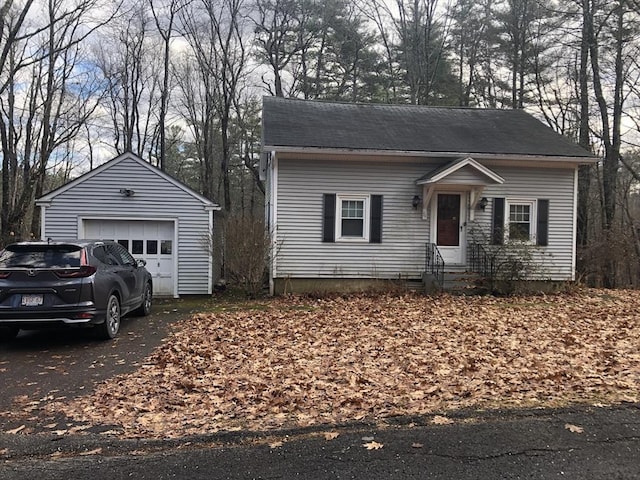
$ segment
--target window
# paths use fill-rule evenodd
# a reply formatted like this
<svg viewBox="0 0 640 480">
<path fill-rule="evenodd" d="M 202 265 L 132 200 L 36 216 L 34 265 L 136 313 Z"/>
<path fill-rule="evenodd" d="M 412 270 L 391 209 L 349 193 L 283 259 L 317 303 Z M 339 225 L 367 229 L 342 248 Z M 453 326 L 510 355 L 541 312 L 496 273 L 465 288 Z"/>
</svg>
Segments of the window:
<svg viewBox="0 0 640 480">
<path fill-rule="evenodd" d="M 160 244 L 160 250 L 161 255 L 171 255 L 172 253 L 172 241 L 170 240 L 162 240 Z"/>
<path fill-rule="evenodd" d="M 143 247 L 144 243 L 143 240 L 132 240 L 132 248 L 131 253 L 135 255 L 138 255 L 143 254 Z"/>
<path fill-rule="evenodd" d="M 531 242 L 535 240 L 536 233 L 535 229 L 536 225 L 535 218 L 535 200 L 513 200 L 507 199 L 508 207 L 508 213 L 507 224 L 505 227 L 509 240 L 524 242 Z"/>
<path fill-rule="evenodd" d="M 4 250 L 0 252 L 0 268 L 13 268 L 17 267 L 28 268 L 67 268 L 80 266 L 81 262 L 81 248 L 73 245 L 65 246 L 35 245 L 26 245 L 16 244 L 8 247 Z"/>
<path fill-rule="evenodd" d="M 147 240 L 147 254 L 157 254 L 158 252 L 158 241 L 156 240 Z"/>
<path fill-rule="evenodd" d="M 368 241 L 368 196 L 344 196 L 338 195 L 337 200 L 337 222 L 336 227 L 337 239 L 342 240 L 357 240 Z"/>
<path fill-rule="evenodd" d="M 540 246 L 549 246 L 550 212 L 550 199 L 506 199 L 502 197 L 494 197 L 492 201 L 492 227 L 491 244 L 500 245 L 506 240 L 513 240 L 536 244 Z"/>
<path fill-rule="evenodd" d="M 108 252 L 114 256 L 118 261 L 122 265 L 135 265 L 136 263 L 134 259 L 128 251 L 121 245 L 116 243 L 108 246 Z"/>
<path fill-rule="evenodd" d="M 323 204 L 322 211 L 322 242 L 350 241 L 357 242 L 382 243 L 383 195 L 347 194 L 324 193 L 322 199 Z"/>
<path fill-rule="evenodd" d="M 93 252 L 92 251 L 93 256 L 101 262 L 106 264 L 107 262 L 107 255 L 104 246 L 96 246 L 98 247 L 94 247 Z"/>
</svg>

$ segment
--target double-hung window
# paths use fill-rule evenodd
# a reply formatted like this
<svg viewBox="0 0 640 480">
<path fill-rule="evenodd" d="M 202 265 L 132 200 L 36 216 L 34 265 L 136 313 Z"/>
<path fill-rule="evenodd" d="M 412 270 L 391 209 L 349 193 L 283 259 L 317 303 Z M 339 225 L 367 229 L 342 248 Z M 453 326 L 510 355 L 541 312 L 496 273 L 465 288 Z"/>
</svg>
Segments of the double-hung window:
<svg viewBox="0 0 640 480">
<path fill-rule="evenodd" d="M 549 225 L 550 199 L 508 198 L 496 197 L 492 199 L 492 233 L 491 240 L 492 244 L 502 244 L 507 240 L 535 244 L 541 246 L 547 246 L 549 241 Z"/>
<path fill-rule="evenodd" d="M 358 242 L 381 243 L 382 239 L 383 196 L 378 194 L 348 194 L 324 193 L 323 198 L 322 229 L 322 242 Z"/>
<path fill-rule="evenodd" d="M 338 195 L 337 198 L 336 235 L 336 239 L 341 240 L 368 241 L 369 237 L 369 195 Z"/>
<path fill-rule="evenodd" d="M 536 237 L 536 201 L 534 200 L 507 199 L 508 207 L 508 213 L 506 229 L 509 240 L 523 242 L 534 242 Z"/>
</svg>

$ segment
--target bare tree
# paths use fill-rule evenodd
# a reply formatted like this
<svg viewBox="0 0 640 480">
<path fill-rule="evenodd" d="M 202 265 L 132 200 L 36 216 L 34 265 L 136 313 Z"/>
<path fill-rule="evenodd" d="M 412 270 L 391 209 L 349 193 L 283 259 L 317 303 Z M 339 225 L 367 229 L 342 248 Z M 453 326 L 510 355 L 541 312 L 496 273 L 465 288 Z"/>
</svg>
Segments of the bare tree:
<svg viewBox="0 0 640 480">
<path fill-rule="evenodd" d="M 184 0 L 169 0 L 168 5 L 159 6 L 160 0 L 149 0 L 155 23 L 157 30 L 162 38 L 163 50 L 162 56 L 163 60 L 162 82 L 160 90 L 160 100 L 158 130 L 159 137 L 158 148 L 159 152 L 157 156 L 158 162 L 158 166 L 161 170 L 165 169 L 167 144 L 166 139 L 167 128 L 166 121 L 168 112 L 170 92 L 170 87 L 169 83 L 171 75 L 170 71 L 171 43 L 172 36 L 174 32 L 176 16 L 179 11 L 184 5 Z"/>
<path fill-rule="evenodd" d="M 257 60 L 266 62 L 270 68 L 270 72 L 273 77 L 273 91 L 271 91 L 270 82 L 263 77 L 263 82 L 274 96 L 285 97 L 283 75 L 292 60 L 305 48 L 310 37 L 303 29 L 305 25 L 305 18 L 301 15 L 300 0 L 256 0 L 255 25 L 254 30 L 255 34 L 254 41 L 257 47 Z"/>
<path fill-rule="evenodd" d="M 82 47 L 83 43 L 101 23 L 86 24 L 88 16 L 95 11 L 95 0 L 84 0 L 71 4 L 62 0 L 47 0 L 37 5 L 45 13 L 27 23 L 29 9 L 36 6 L 35 2 L 25 2 L 17 9 L 6 3 L 2 10 L 0 45 L 3 59 L 0 83 L 0 139 L 2 147 L 2 206 L 0 216 L 1 242 L 5 243 L 17 237 L 37 234 L 39 218 L 33 216 L 33 200 L 43 193 L 47 173 L 66 163 L 73 140 L 96 107 L 99 100 L 98 85 L 92 72 L 77 68 L 84 59 Z"/>
<path fill-rule="evenodd" d="M 631 40 L 630 34 L 632 30 L 628 28 L 631 14 L 625 1 L 621 0 L 613 3 L 598 4 L 594 1 L 583 6 L 590 8 L 584 18 L 586 25 L 585 31 L 588 41 L 591 71 L 593 82 L 593 90 L 598 108 L 600 124 L 599 137 L 604 149 L 604 158 L 602 175 L 603 229 L 611 230 L 615 220 L 619 161 L 622 143 L 621 128 L 624 111 L 626 72 L 627 49 Z"/>
<path fill-rule="evenodd" d="M 217 123 L 220 142 L 219 168 L 222 185 L 223 207 L 228 213 L 232 210 L 231 189 L 229 171 L 232 152 L 231 129 L 235 113 L 234 105 L 242 87 L 242 81 L 246 74 L 248 55 L 245 44 L 247 21 L 243 0 L 224 0 L 219 3 L 212 0 L 200 0 L 181 12 L 186 37 L 193 52 L 194 58 L 202 76 L 211 78 L 205 90 L 208 105 L 215 110 L 206 112 L 208 124 Z M 216 116 L 215 120 L 210 118 L 213 112 Z M 210 157 L 204 161 L 213 161 Z"/>
<path fill-rule="evenodd" d="M 216 105 L 214 78 L 197 68 L 197 64 L 190 55 L 184 54 L 175 62 L 175 81 L 179 91 L 179 104 L 180 112 L 188 126 L 190 134 L 195 145 L 195 150 L 200 173 L 198 190 L 207 198 L 214 199 L 218 196 L 217 184 L 218 170 L 214 168 L 219 155 L 218 143 L 219 136 L 217 128 Z"/>
<path fill-rule="evenodd" d="M 157 130 L 154 113 L 160 103 L 159 92 L 161 83 L 159 73 L 161 67 L 157 57 L 154 53 L 157 46 L 150 37 L 152 20 L 144 3 L 136 4 L 103 30 L 101 40 L 95 52 L 97 65 L 103 75 L 109 100 L 106 106 L 110 118 L 113 135 L 113 146 L 117 153 L 132 152 L 144 158 L 154 150 L 154 134 Z"/>
</svg>

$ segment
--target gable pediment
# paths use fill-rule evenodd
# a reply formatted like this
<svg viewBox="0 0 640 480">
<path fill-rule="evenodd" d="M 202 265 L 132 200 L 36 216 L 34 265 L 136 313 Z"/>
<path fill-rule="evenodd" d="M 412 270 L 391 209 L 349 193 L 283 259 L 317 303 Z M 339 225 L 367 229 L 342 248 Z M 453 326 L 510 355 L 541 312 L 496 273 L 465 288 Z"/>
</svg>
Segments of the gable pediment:
<svg viewBox="0 0 640 480">
<path fill-rule="evenodd" d="M 504 179 L 499 175 L 490 169 L 482 165 L 471 157 L 464 157 L 448 163 L 428 173 L 416 180 L 416 185 L 433 185 L 437 184 L 446 185 L 480 185 L 484 186 L 488 185 L 504 183 Z"/>
</svg>

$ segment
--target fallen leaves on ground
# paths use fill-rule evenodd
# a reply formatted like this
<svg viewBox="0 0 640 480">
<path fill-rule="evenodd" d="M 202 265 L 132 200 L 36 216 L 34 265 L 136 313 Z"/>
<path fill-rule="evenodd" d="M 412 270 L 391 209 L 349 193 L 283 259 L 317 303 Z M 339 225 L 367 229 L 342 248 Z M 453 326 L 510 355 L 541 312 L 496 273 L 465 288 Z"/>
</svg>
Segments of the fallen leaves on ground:
<svg viewBox="0 0 640 480">
<path fill-rule="evenodd" d="M 368 450 L 377 450 L 383 448 L 384 445 L 375 441 L 371 441 L 371 442 L 364 443 L 363 446 L 364 447 Z"/>
<path fill-rule="evenodd" d="M 98 455 L 102 453 L 102 448 L 97 448 L 92 450 L 80 452 L 79 456 L 87 456 L 94 455 Z"/>
<path fill-rule="evenodd" d="M 330 441 L 335 439 L 339 437 L 339 432 L 325 432 L 323 436 L 324 436 L 325 440 Z"/>
<path fill-rule="evenodd" d="M 447 425 L 452 424 L 455 422 L 448 417 L 436 415 L 432 420 L 431 423 L 438 425 Z"/>
<path fill-rule="evenodd" d="M 567 424 L 564 425 L 565 429 L 566 429 L 573 433 L 582 433 L 584 432 L 584 428 L 579 426 L 567 423 Z"/>
<path fill-rule="evenodd" d="M 170 337 L 135 372 L 110 379 L 98 386 L 92 394 L 73 400 L 48 402 L 49 412 L 63 412 L 79 421 L 118 426 L 125 436 L 163 437 L 237 430 L 260 430 L 376 419 L 398 415 L 424 415 L 466 407 L 487 408 L 556 406 L 572 402 L 606 402 L 637 401 L 640 383 L 640 291 L 587 290 L 580 293 L 510 298 L 400 295 L 352 296 L 318 299 L 302 297 L 279 298 L 257 304 L 248 303 L 223 312 L 198 314 L 180 323 Z"/>
<path fill-rule="evenodd" d="M 16 434 L 20 432 L 25 429 L 26 425 L 22 425 L 18 427 L 10 430 L 5 431 L 6 434 Z"/>
</svg>

